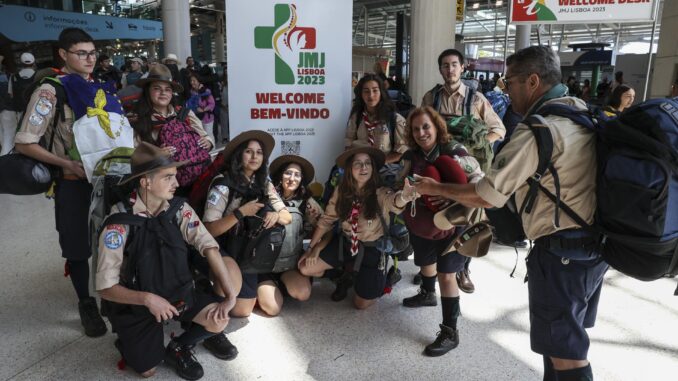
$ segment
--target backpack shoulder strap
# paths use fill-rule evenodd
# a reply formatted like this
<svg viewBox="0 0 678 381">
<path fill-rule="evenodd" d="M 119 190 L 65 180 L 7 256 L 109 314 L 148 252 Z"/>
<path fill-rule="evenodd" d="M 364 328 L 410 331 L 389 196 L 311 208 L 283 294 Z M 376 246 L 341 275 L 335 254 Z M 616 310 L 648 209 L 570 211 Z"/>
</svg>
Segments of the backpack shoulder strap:
<svg viewBox="0 0 678 381">
<path fill-rule="evenodd" d="M 170 206 L 163 214 L 166 218 L 171 219 L 173 218 L 177 225 L 181 225 L 181 217 L 178 215 L 180 210 L 181 210 L 186 202 L 186 199 L 179 197 L 175 197 L 169 202 Z"/>
<path fill-rule="evenodd" d="M 476 93 L 476 89 L 473 88 L 469 86 L 467 86 L 467 90 L 466 94 L 464 112 L 463 110 L 464 115 L 472 115 L 471 110 L 471 109 L 473 102 L 474 97 L 475 99 Z"/>
<path fill-rule="evenodd" d="M 525 213 L 530 214 L 537 196 L 538 186 L 541 179 L 549 169 L 553 168 L 552 175 L 553 173 L 555 178 L 555 170 L 552 166 L 551 160 L 553 152 L 553 140 L 552 135 L 543 117 L 539 115 L 531 115 L 522 122 L 527 125 L 534 136 L 536 141 L 538 154 L 538 163 L 536 172 L 528 179 L 529 189 L 526 197 L 519 211 L 519 214 Z M 559 185 L 556 181 L 556 192 L 559 193 Z"/>
<path fill-rule="evenodd" d="M 433 107 L 438 113 L 440 110 L 441 98 L 441 94 L 440 94 L 443 88 L 443 85 L 437 84 L 431 89 L 431 91 L 433 95 Z"/>
<path fill-rule="evenodd" d="M 573 122 L 586 128 L 592 130 L 597 130 L 601 128 L 593 111 L 589 110 L 582 111 L 568 105 L 557 103 L 550 103 L 552 104 L 545 105 L 537 110 L 537 114 L 545 117 L 550 115 L 562 117 L 569 119 Z"/>
<path fill-rule="evenodd" d="M 186 121 L 188 117 L 190 109 L 187 107 L 181 107 L 179 111 L 178 110 L 177 119 L 180 121 Z"/>
<path fill-rule="evenodd" d="M 392 145 L 395 138 L 394 133 L 395 133 L 397 122 L 397 116 L 395 111 L 392 111 L 390 118 L 388 122 L 389 134 L 390 132 L 390 138 L 392 142 Z"/>
</svg>

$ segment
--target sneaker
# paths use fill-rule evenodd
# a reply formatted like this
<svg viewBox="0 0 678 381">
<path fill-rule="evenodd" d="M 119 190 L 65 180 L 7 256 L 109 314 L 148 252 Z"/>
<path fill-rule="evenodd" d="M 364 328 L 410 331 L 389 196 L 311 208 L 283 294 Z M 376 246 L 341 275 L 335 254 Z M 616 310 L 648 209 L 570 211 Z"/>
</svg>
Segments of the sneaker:
<svg viewBox="0 0 678 381">
<path fill-rule="evenodd" d="M 90 337 L 98 337 L 104 335 L 107 331 L 107 327 L 99 312 L 95 298 L 91 297 L 79 300 L 78 307 L 81 323 L 84 328 L 86 335 Z"/>
<path fill-rule="evenodd" d="M 437 306 L 437 296 L 435 291 L 427 291 L 422 288 L 420 288 L 417 295 L 407 298 L 403 299 L 403 306 L 413 308 L 428 306 Z"/>
<path fill-rule="evenodd" d="M 338 279 L 335 291 L 331 295 L 331 299 L 336 302 L 344 300 L 347 297 L 348 291 L 354 284 L 353 278 L 354 276 L 353 272 L 346 272 Z"/>
<path fill-rule="evenodd" d="M 211 337 L 203 341 L 203 346 L 207 349 L 216 357 L 223 360 L 231 360 L 236 358 L 238 354 L 237 348 L 231 343 L 223 332 Z"/>
<path fill-rule="evenodd" d="M 420 272 L 413 277 L 412 283 L 415 285 L 421 285 L 422 283 L 422 276 Z"/>
<path fill-rule="evenodd" d="M 192 346 L 180 346 L 174 339 L 167 345 L 165 356 L 165 364 L 174 368 L 178 376 L 187 380 L 197 380 L 204 376 L 204 372 L 202 367 L 193 354 Z"/>
<path fill-rule="evenodd" d="M 469 294 L 475 292 L 475 287 L 473 283 L 470 278 L 470 270 L 466 269 L 456 273 L 456 279 L 459 289 L 464 292 Z"/>
<path fill-rule="evenodd" d="M 402 278 L 401 271 L 393 266 L 392 265 L 387 274 L 387 285 L 389 285 L 392 287 L 399 282 Z"/>
<path fill-rule="evenodd" d="M 444 325 L 440 324 L 441 331 L 437 333 L 437 337 L 434 342 L 426 346 L 424 353 L 428 356 L 433 357 L 441 356 L 445 354 L 459 345 L 459 339 L 458 330 L 448 327 Z"/>
</svg>

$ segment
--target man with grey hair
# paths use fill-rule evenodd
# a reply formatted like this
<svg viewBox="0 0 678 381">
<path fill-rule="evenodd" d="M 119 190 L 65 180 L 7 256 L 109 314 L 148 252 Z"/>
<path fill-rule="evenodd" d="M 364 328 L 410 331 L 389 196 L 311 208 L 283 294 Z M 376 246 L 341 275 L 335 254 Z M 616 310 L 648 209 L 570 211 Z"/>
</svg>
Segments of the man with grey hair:
<svg viewBox="0 0 678 381">
<path fill-rule="evenodd" d="M 520 123 L 499 153 L 485 177 L 475 184 L 442 184 L 428 178 L 419 178 L 416 183 L 418 193 L 426 195 L 438 195 L 474 207 L 499 208 L 509 203 L 518 211 L 526 237 L 536 242 L 527 259 L 531 349 L 542 355 L 544 363 L 544 381 L 579 381 L 594 380 L 587 354 L 590 342 L 586 330 L 594 325 L 604 275 L 608 266 L 597 251 L 596 240 L 564 212 L 557 214 L 557 206 L 541 191 L 532 206 L 526 213 L 523 209 L 529 190 L 528 179 L 533 178 L 549 192 L 556 194 L 556 180 L 551 170 L 540 177 L 536 176 L 539 152 L 535 135 L 526 124 Z M 564 117 L 544 116 L 536 128 L 547 128 L 552 136 L 554 149 L 550 161 L 559 178 L 561 204 L 566 204 L 588 224 L 592 224 L 596 207 L 596 163 L 595 138 L 594 133 Z M 559 58 L 549 47 L 533 46 L 519 51 L 508 57 L 504 86 L 510 97 L 515 111 L 523 115 L 539 114 L 541 108 L 553 104 L 567 105 L 577 110 L 586 111 L 586 105 L 581 99 L 567 96 L 567 87 L 560 83 L 561 75 Z"/>
</svg>

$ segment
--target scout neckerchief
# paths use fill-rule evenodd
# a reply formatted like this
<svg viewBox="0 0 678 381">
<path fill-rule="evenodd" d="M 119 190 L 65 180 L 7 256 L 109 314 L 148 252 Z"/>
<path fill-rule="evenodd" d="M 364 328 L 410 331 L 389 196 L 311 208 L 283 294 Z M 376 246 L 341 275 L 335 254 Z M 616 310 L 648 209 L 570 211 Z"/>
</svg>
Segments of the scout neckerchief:
<svg viewBox="0 0 678 381">
<path fill-rule="evenodd" d="M 354 200 L 352 206 L 350 217 L 351 227 L 351 255 L 356 256 L 359 252 L 358 229 L 358 222 L 361 211 L 361 202 Z"/>
<path fill-rule="evenodd" d="M 373 147 L 375 146 L 375 139 L 374 132 L 376 128 L 376 127 L 380 125 L 380 121 L 371 122 L 369 118 L 369 116 L 367 112 L 363 112 L 362 115 L 363 122 L 367 130 L 367 136 L 369 144 Z"/>
</svg>

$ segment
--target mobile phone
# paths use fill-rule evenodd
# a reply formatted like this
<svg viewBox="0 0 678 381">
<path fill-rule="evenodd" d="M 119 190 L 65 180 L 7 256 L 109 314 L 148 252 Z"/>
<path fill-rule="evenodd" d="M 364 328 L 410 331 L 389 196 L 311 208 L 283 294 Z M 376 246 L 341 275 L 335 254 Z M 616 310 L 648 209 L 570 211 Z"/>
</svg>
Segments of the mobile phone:
<svg viewBox="0 0 678 381">
<path fill-rule="evenodd" d="M 183 300 L 179 300 L 179 301 L 172 303 L 172 304 L 176 309 L 179 315 L 183 314 L 184 313 L 186 309 L 186 305 L 184 301 Z"/>
<path fill-rule="evenodd" d="M 416 181 L 416 179 L 412 176 L 407 176 L 407 180 L 408 179 L 410 183 L 415 183 Z"/>
</svg>

